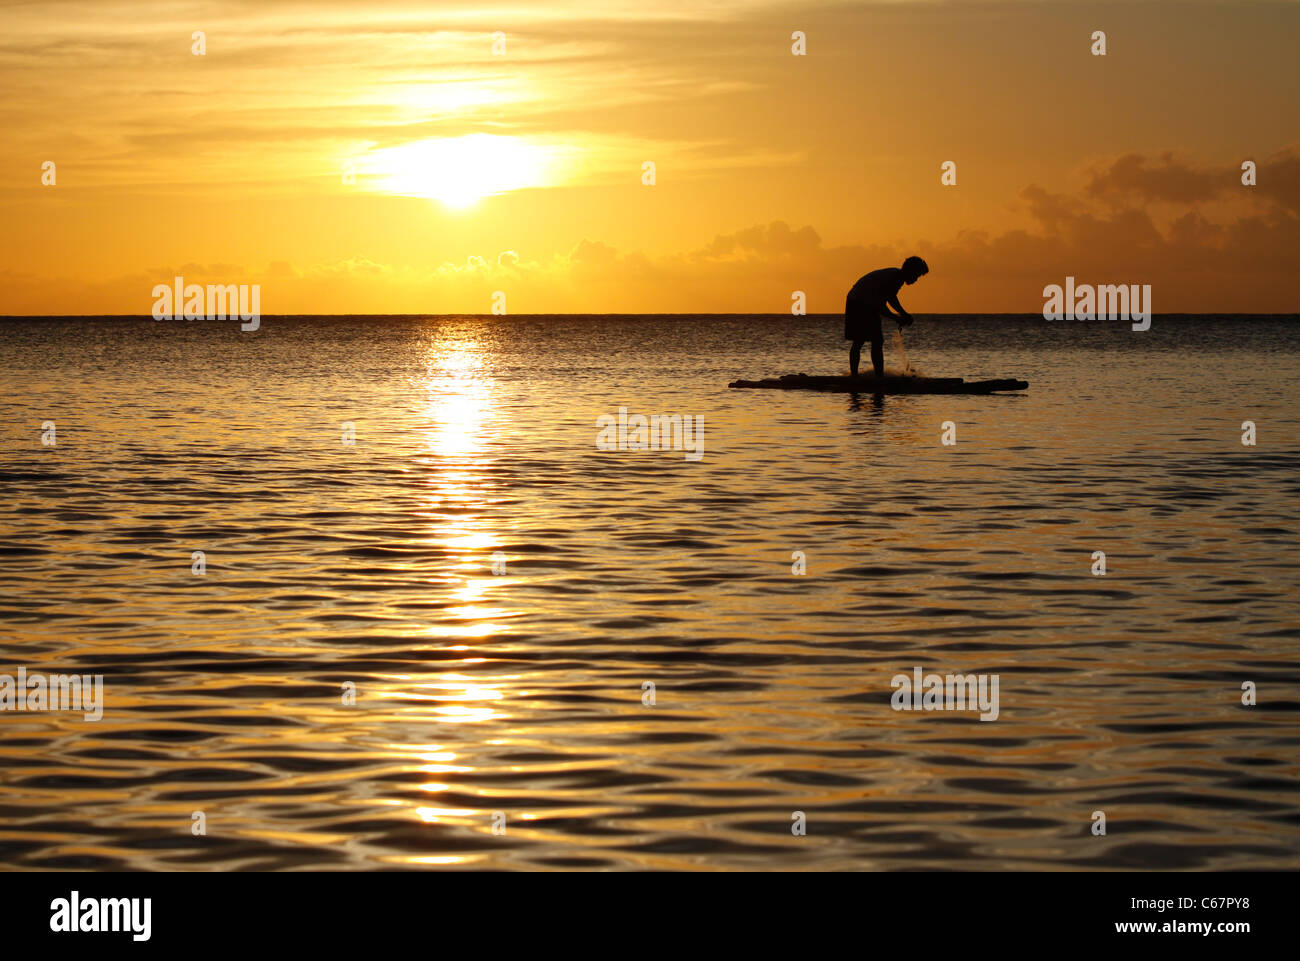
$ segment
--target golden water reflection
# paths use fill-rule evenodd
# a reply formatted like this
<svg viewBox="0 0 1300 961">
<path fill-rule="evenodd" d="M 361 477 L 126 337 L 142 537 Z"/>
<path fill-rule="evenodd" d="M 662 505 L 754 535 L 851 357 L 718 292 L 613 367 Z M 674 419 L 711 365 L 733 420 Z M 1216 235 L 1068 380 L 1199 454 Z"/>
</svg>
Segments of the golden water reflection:
<svg viewBox="0 0 1300 961">
<path fill-rule="evenodd" d="M 499 546 L 498 534 L 484 520 L 490 504 L 491 484 L 487 470 L 490 465 L 488 435 L 495 417 L 493 380 L 480 343 L 471 331 L 440 325 L 432 331 L 425 349 L 427 375 L 424 384 L 425 453 L 420 457 L 430 491 L 427 508 L 422 514 L 428 525 L 428 543 L 444 553 L 451 571 L 433 583 L 448 589 L 452 599 L 463 603 L 446 609 L 445 615 L 465 623 L 451 629 L 440 625 L 430 634 L 481 639 L 497 631 L 495 619 L 512 615 L 509 610 L 487 604 L 495 579 L 483 555 Z"/>
<path fill-rule="evenodd" d="M 520 613 L 494 601 L 505 578 L 492 572 L 493 553 L 502 541 L 490 520 L 493 491 L 491 433 L 496 418 L 495 385 L 481 345 L 471 331 L 441 324 L 430 331 L 424 350 L 426 374 L 419 385 L 423 442 L 414 456 L 428 495 L 417 516 L 427 543 L 442 562 L 425 578 L 436 602 L 451 602 L 439 609 L 438 622 L 423 629 L 423 639 L 442 650 L 470 653 L 464 640 L 483 642 L 499 631 L 501 622 Z M 504 686 L 519 681 L 515 676 L 485 682 L 450 670 L 438 674 L 402 676 L 393 696 L 418 712 L 421 718 L 445 724 L 476 724 L 504 718 L 496 704 L 505 698 Z M 472 772 L 445 744 L 431 751 L 423 744 L 412 754 L 402 751 L 427 779 L 418 790 L 434 796 L 451 789 L 439 776 Z M 450 824 L 486 828 L 485 810 L 417 802 L 411 808 L 414 817 L 425 824 Z M 460 856 L 392 858 L 403 863 L 450 864 L 468 860 Z M 482 662 L 483 657 L 466 657 L 461 663 Z"/>
</svg>

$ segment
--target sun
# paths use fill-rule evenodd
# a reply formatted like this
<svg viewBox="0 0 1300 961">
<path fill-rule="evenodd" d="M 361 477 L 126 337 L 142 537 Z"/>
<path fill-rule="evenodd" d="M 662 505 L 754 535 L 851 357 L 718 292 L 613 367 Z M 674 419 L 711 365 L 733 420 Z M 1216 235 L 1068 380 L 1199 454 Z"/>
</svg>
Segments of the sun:
<svg viewBox="0 0 1300 961">
<path fill-rule="evenodd" d="M 530 143 L 517 137 L 482 134 L 472 134 L 454 138 L 429 139 L 374 151 L 362 166 L 373 189 L 386 193 L 435 199 L 450 208 L 465 209 L 485 197 L 520 189 L 552 185 L 560 152 L 554 147 Z"/>
</svg>

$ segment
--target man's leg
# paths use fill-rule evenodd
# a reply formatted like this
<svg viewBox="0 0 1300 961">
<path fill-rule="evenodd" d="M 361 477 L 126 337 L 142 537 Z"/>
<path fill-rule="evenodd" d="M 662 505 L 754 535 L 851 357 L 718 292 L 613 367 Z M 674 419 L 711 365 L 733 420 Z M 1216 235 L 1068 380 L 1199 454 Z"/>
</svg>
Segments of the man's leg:
<svg viewBox="0 0 1300 961">
<path fill-rule="evenodd" d="M 858 376 L 861 348 L 864 342 L 863 340 L 854 340 L 851 345 L 850 356 L 851 373 L 854 378 Z"/>
<path fill-rule="evenodd" d="M 871 349 L 871 356 L 876 378 L 883 378 L 885 373 L 885 368 L 883 354 L 883 338 L 877 338 L 872 340 Z"/>
</svg>

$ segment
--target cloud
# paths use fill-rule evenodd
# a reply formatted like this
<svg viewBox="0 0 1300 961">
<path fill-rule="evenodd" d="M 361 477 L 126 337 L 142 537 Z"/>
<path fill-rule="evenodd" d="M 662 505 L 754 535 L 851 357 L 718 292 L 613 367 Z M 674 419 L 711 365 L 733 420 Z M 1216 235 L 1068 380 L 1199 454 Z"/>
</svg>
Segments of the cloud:
<svg viewBox="0 0 1300 961">
<path fill-rule="evenodd" d="M 1240 199 L 1278 207 L 1293 214 L 1300 214 L 1300 149 L 1290 146 L 1263 159 L 1248 156 L 1241 159 L 1255 161 L 1257 165 L 1257 186 L 1243 186 L 1241 162 L 1224 165 L 1199 165 L 1166 151 L 1153 158 L 1138 154 L 1129 154 L 1094 165 L 1084 192 L 1088 198 L 1102 200 L 1112 205 L 1158 203 L 1193 206 Z"/>
<path fill-rule="evenodd" d="M 90 295 L 109 313 L 147 314 L 152 285 L 179 273 L 196 283 L 261 283 L 264 313 L 489 313 L 494 291 L 505 290 L 514 313 L 585 312 L 786 312 L 794 290 L 806 291 L 810 313 L 842 311 L 844 293 L 861 274 L 916 253 L 928 259 L 932 273 L 903 296 L 914 312 L 1041 311 L 1043 287 L 1071 275 L 1083 283 L 1151 283 L 1158 312 L 1293 312 L 1300 309 L 1294 286 L 1300 240 L 1296 182 L 1300 182 L 1300 153 L 1294 146 L 1260 162 L 1260 187 L 1244 187 L 1232 170 L 1219 170 L 1234 186 L 1217 187 L 1198 169 L 1160 153 L 1155 159 L 1133 154 L 1101 166 L 1079 194 L 1056 193 L 1034 184 L 1020 192 L 1025 224 L 997 234 L 965 230 L 946 240 L 910 243 L 827 245 L 814 227 L 777 220 L 718 235 L 687 251 L 658 256 L 618 249 L 598 239 L 583 239 L 566 253 L 531 258 L 514 248 L 468 255 L 461 264 L 389 265 L 358 256 L 328 263 L 299 264 L 277 261 L 260 272 L 229 264 L 163 267 L 115 280 L 82 283 L 13 272 L 5 274 L 0 313 L 71 313 Z M 1171 210 L 1163 219 L 1147 206 L 1155 200 Z M 1114 199 L 1100 208 L 1092 199 L 1100 191 Z M 1158 179 L 1167 173 L 1179 186 L 1167 187 Z"/>
<path fill-rule="evenodd" d="M 590 241 L 584 238 L 572 251 L 569 258 L 573 263 L 582 264 L 601 265 L 610 264 L 618 260 L 618 253 L 615 248 L 605 243 L 597 241 Z"/>
<path fill-rule="evenodd" d="M 772 258 L 788 260 L 813 255 L 821 248 L 821 239 L 815 230 L 808 226 L 795 230 L 783 221 L 775 221 L 765 226 L 757 226 L 729 235 L 717 237 L 695 256 L 699 260 L 755 259 L 760 257 L 769 262 Z"/>
<path fill-rule="evenodd" d="M 385 4 L 380 14 L 372 4 L 277 2 L 182 5 L 121 0 L 6 6 L 7 28 L 0 45 L 0 80 L 11 94 L 0 110 L 13 149 L 0 159 L 0 194 L 25 181 L 28 155 L 58 146 L 60 157 L 76 157 L 79 186 L 144 185 L 155 191 L 169 186 L 240 185 L 241 191 L 296 191 L 311 178 L 337 190 L 336 158 L 364 156 L 370 150 L 486 132 L 527 137 L 530 143 L 581 149 L 583 182 L 601 182 L 650 155 L 680 173 L 789 165 L 802 152 L 737 143 L 735 137 L 667 136 L 645 128 L 628 108 L 701 102 L 765 89 L 749 63 L 742 77 L 733 58 L 719 59 L 715 38 L 702 38 L 682 25 L 747 19 L 756 8 L 745 0 L 700 5 L 681 0 L 648 8 L 635 3 L 575 2 L 527 5 L 493 13 L 471 3 L 444 3 L 435 14 L 416 0 Z M 507 32 L 509 57 L 491 55 L 491 32 Z M 189 52 L 194 29 L 207 31 L 207 54 L 198 58 Z M 753 49 L 762 31 L 752 25 L 744 34 L 746 49 Z M 245 145 L 256 149 L 219 150 L 220 145 Z"/>
<path fill-rule="evenodd" d="M 1085 191 L 1091 196 L 1108 199 L 1133 199 L 1187 204 L 1206 201 L 1219 197 L 1239 181 L 1233 168 L 1196 168 L 1184 161 L 1176 160 L 1172 153 L 1166 152 L 1154 160 L 1138 154 L 1129 154 L 1113 160 L 1106 166 L 1094 170 Z"/>
</svg>

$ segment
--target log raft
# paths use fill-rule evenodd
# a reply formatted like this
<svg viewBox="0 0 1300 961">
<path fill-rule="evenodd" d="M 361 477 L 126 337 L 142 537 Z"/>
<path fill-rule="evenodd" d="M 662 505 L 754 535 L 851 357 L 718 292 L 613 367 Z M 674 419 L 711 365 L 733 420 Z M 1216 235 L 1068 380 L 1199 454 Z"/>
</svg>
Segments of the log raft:
<svg viewBox="0 0 1300 961">
<path fill-rule="evenodd" d="M 728 384 L 729 388 L 793 390 L 807 390 L 825 392 L 887 394 L 990 394 L 1009 391 L 1022 391 L 1028 388 L 1028 382 L 1014 379 L 999 379 L 968 382 L 961 378 L 941 378 L 894 376 L 879 378 L 869 375 L 816 376 L 800 373 L 759 380 L 737 380 Z"/>
</svg>

